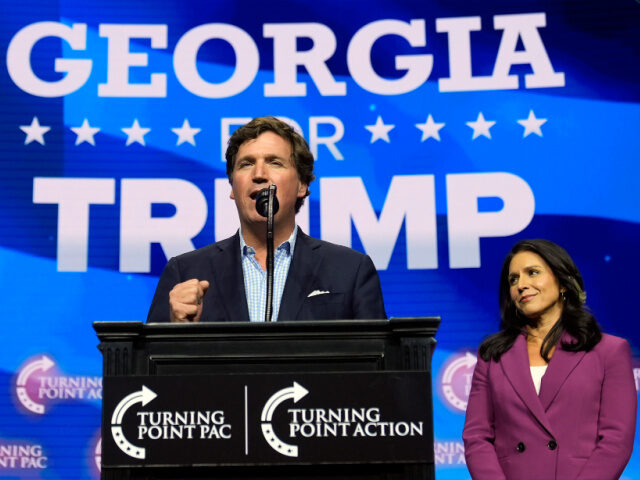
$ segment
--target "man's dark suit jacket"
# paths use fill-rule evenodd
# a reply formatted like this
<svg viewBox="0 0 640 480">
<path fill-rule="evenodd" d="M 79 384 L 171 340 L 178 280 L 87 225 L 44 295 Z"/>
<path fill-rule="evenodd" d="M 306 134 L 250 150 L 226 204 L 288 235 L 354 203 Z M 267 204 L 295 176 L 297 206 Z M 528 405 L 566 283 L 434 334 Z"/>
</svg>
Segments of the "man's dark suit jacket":
<svg viewBox="0 0 640 480">
<path fill-rule="evenodd" d="M 385 319 L 386 315 L 378 274 L 370 257 L 349 248 L 333 244 L 310 237 L 298 229 L 294 253 L 287 277 L 277 320 Z M 191 252 L 172 258 L 166 266 L 160 278 L 146 322 L 166 322 L 170 321 L 169 292 L 177 284 L 193 278 L 209 281 L 210 286 L 203 298 L 202 322 L 238 321 L 250 321 L 245 291 L 241 258 L 239 232 L 234 236 Z M 310 296 L 311 292 L 329 292 Z"/>
</svg>

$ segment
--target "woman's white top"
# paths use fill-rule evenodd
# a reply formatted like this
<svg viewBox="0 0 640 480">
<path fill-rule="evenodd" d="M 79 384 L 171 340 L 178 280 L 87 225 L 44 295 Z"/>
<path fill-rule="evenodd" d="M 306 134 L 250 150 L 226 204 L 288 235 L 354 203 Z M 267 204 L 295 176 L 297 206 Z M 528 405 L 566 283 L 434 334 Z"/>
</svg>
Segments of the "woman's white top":
<svg viewBox="0 0 640 480">
<path fill-rule="evenodd" d="M 538 395 L 540 391 L 541 381 L 547 369 L 547 365 L 542 366 L 530 366 L 531 374 L 536 391 Z"/>
</svg>

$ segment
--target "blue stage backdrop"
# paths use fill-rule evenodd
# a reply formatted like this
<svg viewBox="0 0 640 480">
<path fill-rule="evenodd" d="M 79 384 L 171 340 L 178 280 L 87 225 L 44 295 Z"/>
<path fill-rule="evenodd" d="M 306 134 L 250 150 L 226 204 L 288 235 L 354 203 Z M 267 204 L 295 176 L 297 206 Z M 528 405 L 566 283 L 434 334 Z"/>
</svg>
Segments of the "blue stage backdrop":
<svg viewBox="0 0 640 480">
<path fill-rule="evenodd" d="M 100 455 L 101 362 L 92 321 L 144 320 L 159 275 L 168 258 L 229 235 L 238 227 L 222 154 L 231 131 L 255 116 L 270 114 L 286 119 L 306 136 L 316 157 L 316 182 L 298 222 L 309 234 L 369 253 L 379 270 L 389 316 L 442 316 L 433 366 L 435 449 L 438 479 L 467 479 L 461 434 L 477 345 L 498 327 L 498 275 L 503 257 L 518 238 L 544 237 L 564 245 L 584 273 L 590 306 L 606 332 L 628 338 L 640 367 L 640 331 L 635 310 L 637 273 L 640 269 L 640 89 L 640 3 L 630 0 L 489 1 L 480 3 L 456 1 L 152 1 L 1 0 L 0 41 L 3 63 L 0 73 L 0 278 L 2 329 L 0 356 L 0 476 L 69 480 L 98 478 Z M 634 454 L 623 478 L 640 478 L 640 454 Z"/>
</svg>

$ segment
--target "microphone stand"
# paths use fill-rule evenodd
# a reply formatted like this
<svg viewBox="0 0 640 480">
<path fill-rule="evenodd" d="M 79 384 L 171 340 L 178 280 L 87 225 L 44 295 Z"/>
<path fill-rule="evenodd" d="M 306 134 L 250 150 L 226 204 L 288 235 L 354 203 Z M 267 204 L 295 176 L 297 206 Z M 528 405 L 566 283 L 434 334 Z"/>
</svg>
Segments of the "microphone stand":
<svg viewBox="0 0 640 480">
<path fill-rule="evenodd" d="M 267 218 L 267 231 L 266 235 L 267 251 L 266 265 L 267 269 L 267 285 L 265 314 L 265 322 L 272 322 L 273 298 L 274 270 L 274 216 L 277 212 L 279 208 L 279 203 L 276 194 L 277 186 L 273 184 L 266 188 L 262 189 L 257 195 L 256 200 L 256 208 L 259 214 Z"/>
<path fill-rule="evenodd" d="M 266 236 L 267 244 L 267 257 L 266 261 L 267 273 L 267 288 L 266 297 L 265 318 L 265 322 L 272 322 L 273 296 L 274 272 L 274 202 L 276 191 L 276 185 L 270 185 L 268 190 L 267 217 L 267 232 Z"/>
</svg>

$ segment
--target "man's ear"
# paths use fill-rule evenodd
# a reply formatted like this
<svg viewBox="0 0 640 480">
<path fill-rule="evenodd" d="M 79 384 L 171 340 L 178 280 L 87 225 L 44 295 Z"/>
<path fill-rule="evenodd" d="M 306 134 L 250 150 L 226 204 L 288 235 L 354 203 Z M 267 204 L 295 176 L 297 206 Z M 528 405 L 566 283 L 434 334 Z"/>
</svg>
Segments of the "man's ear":
<svg viewBox="0 0 640 480">
<path fill-rule="evenodd" d="M 298 190 L 297 195 L 298 198 L 303 198 L 307 195 L 308 189 L 308 185 L 302 182 L 299 182 Z"/>
</svg>

